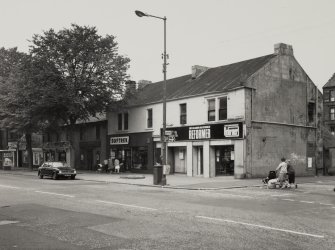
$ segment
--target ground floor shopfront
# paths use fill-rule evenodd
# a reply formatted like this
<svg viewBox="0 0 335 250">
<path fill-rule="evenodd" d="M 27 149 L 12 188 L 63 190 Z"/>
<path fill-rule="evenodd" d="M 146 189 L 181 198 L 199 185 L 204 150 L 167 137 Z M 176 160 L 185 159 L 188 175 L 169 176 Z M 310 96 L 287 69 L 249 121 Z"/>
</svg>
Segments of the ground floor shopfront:
<svg viewBox="0 0 335 250">
<path fill-rule="evenodd" d="M 109 155 L 109 159 L 114 162 L 117 158 L 121 165 L 121 171 L 144 172 L 151 173 L 153 168 L 154 162 L 154 151 L 151 132 L 145 132 L 141 133 L 132 133 L 126 134 L 108 135 L 108 146 L 107 151 Z"/>
<path fill-rule="evenodd" d="M 229 123 L 224 124 L 218 124 L 195 126 L 186 126 L 182 127 L 168 128 L 167 158 L 167 162 L 170 167 L 170 173 L 183 173 L 189 176 L 195 176 L 212 177 L 224 175 L 234 176 L 237 178 L 244 178 L 245 174 L 244 167 L 244 154 L 245 143 L 243 133 L 243 123 Z M 155 145 L 156 151 L 160 153 L 161 144 L 158 137 Z"/>
</svg>

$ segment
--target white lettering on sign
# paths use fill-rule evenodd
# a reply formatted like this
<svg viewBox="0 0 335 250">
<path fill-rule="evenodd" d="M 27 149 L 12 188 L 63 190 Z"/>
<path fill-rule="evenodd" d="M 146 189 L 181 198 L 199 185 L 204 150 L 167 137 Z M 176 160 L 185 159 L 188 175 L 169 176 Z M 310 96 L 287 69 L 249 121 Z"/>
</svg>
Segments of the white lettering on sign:
<svg viewBox="0 0 335 250">
<path fill-rule="evenodd" d="M 189 138 L 190 140 L 199 139 L 210 139 L 211 137 L 211 133 L 210 126 L 201 126 L 197 127 L 190 127 L 189 130 Z"/>
<path fill-rule="evenodd" d="M 237 124 L 230 124 L 228 125 L 224 125 L 224 136 L 227 137 L 239 137 L 239 125 Z"/>
<path fill-rule="evenodd" d="M 125 136 L 121 137 L 111 137 L 110 140 L 110 145 L 123 144 L 128 144 L 129 142 L 129 136 Z"/>
</svg>

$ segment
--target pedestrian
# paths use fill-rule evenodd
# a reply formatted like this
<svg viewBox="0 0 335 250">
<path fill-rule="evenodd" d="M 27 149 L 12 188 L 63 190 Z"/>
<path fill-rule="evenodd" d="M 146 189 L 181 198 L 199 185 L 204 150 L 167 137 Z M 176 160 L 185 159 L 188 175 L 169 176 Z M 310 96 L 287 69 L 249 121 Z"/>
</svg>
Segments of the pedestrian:
<svg viewBox="0 0 335 250">
<path fill-rule="evenodd" d="M 120 172 L 120 163 L 118 159 L 117 158 L 114 160 L 115 172 L 118 173 Z"/>
<path fill-rule="evenodd" d="M 105 171 L 107 174 L 108 170 L 108 159 L 106 159 L 103 161 Z"/>
<path fill-rule="evenodd" d="M 108 170 L 110 173 L 111 175 L 114 170 L 114 167 L 112 158 L 111 157 L 108 161 Z"/>
<path fill-rule="evenodd" d="M 293 187 L 296 186 L 295 183 L 295 171 L 291 163 L 290 164 L 290 160 L 287 160 L 287 171 L 288 177 L 289 187 Z"/>
<path fill-rule="evenodd" d="M 276 169 L 277 175 L 278 173 L 278 178 L 280 185 L 279 187 L 284 188 L 283 183 L 284 183 L 286 179 L 287 169 L 287 165 L 286 160 L 283 156 L 281 159 L 281 162 Z"/>
</svg>

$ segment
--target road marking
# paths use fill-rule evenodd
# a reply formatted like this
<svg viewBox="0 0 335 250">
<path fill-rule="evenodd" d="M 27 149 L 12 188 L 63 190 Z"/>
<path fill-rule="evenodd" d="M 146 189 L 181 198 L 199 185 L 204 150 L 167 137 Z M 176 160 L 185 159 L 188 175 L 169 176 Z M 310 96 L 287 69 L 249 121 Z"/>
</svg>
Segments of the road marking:
<svg viewBox="0 0 335 250">
<path fill-rule="evenodd" d="M 320 205 L 333 206 L 333 204 L 321 203 L 319 203 Z"/>
<path fill-rule="evenodd" d="M 109 204 L 123 206 L 135 208 L 150 210 L 155 211 L 158 209 L 153 208 L 140 206 L 127 204 L 112 202 L 110 201 L 96 200 L 98 202 Z"/>
<path fill-rule="evenodd" d="M 44 194 L 48 194 L 61 196 L 74 198 L 76 196 L 70 195 L 57 193 L 49 192 L 39 191 L 35 191 L 35 192 Z"/>
<path fill-rule="evenodd" d="M 273 197 L 277 197 L 288 196 L 292 196 L 292 194 L 279 194 L 277 195 L 270 195 Z"/>
<path fill-rule="evenodd" d="M 0 221 L 0 226 L 3 225 L 14 224 L 20 222 L 18 221 L 11 221 L 3 220 L 5 221 Z"/>
<path fill-rule="evenodd" d="M 296 200 L 290 199 L 283 199 L 281 200 L 290 201 L 294 201 Z"/>
<path fill-rule="evenodd" d="M 19 187 L 9 186 L 5 185 L 0 185 L 0 187 L 14 189 L 22 189 Z"/>
<path fill-rule="evenodd" d="M 313 201 L 300 201 L 298 202 L 311 204 L 316 203 Z"/>
<path fill-rule="evenodd" d="M 324 235 L 320 235 L 312 234 L 301 232 L 290 230 L 277 228 L 266 226 L 254 224 L 229 220 L 217 218 L 202 216 L 194 216 L 197 218 L 205 219 L 215 221 L 226 222 L 230 223 L 243 225 L 248 226 L 255 227 L 272 230 L 277 231 L 301 235 L 314 237 L 319 238 L 324 238 Z"/>
</svg>

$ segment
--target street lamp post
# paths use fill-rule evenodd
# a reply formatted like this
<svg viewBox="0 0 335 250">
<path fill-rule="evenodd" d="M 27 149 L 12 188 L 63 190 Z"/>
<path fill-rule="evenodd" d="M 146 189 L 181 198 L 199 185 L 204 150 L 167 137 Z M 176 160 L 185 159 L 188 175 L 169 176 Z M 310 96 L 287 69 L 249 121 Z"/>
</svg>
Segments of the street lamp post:
<svg viewBox="0 0 335 250">
<path fill-rule="evenodd" d="M 163 89 L 163 126 L 161 139 L 162 143 L 162 148 L 161 150 L 163 167 L 167 165 L 167 152 L 166 131 L 166 80 L 167 64 L 166 43 L 166 22 L 167 18 L 164 16 L 165 17 L 160 17 L 141 12 L 141 11 L 136 10 L 135 13 L 137 16 L 142 17 L 146 16 L 147 17 L 151 17 L 163 20 L 164 22 L 164 42 L 163 63 L 163 72 L 164 76 Z M 166 185 L 166 177 L 164 174 L 162 179 L 163 185 Z"/>
</svg>

